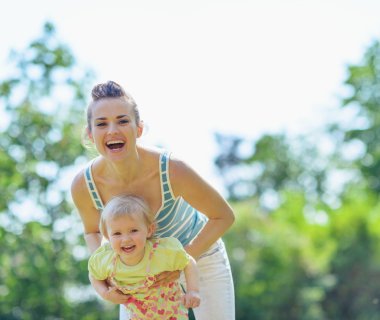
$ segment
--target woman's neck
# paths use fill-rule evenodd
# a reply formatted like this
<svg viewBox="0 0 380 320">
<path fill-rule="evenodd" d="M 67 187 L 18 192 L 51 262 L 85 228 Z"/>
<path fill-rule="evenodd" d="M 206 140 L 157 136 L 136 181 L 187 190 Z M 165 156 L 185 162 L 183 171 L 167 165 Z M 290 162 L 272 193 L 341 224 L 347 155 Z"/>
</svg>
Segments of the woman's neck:
<svg viewBox="0 0 380 320">
<path fill-rule="evenodd" d="M 116 180 L 120 181 L 121 183 L 125 183 L 129 184 L 135 180 L 141 174 L 142 168 L 142 161 L 140 153 L 136 151 L 137 152 L 120 161 L 110 161 L 104 158 L 103 157 L 104 163 L 103 161 L 102 175 L 108 177 L 112 177 Z"/>
</svg>

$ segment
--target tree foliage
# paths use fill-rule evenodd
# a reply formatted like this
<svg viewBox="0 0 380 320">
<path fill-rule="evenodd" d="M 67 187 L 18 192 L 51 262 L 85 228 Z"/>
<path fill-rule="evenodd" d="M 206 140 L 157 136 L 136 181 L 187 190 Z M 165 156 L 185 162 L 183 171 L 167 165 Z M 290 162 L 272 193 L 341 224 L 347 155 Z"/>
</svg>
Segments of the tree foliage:
<svg viewBox="0 0 380 320">
<path fill-rule="evenodd" d="M 300 136 L 295 139 L 291 139 L 284 134 L 264 135 L 252 144 L 251 152 L 242 153 L 243 146 L 248 143 L 241 138 L 216 134 L 216 139 L 220 147 L 220 153 L 216 158 L 215 163 L 225 181 L 225 184 L 231 200 L 240 200 L 255 196 L 259 198 L 262 208 L 273 207 L 268 201 L 275 202 L 274 207 L 278 202 L 278 191 L 284 189 L 296 191 L 306 191 L 308 199 L 311 200 L 322 195 L 326 190 L 327 181 L 326 160 L 321 157 L 318 148 L 313 142 L 316 136 Z"/>
<path fill-rule="evenodd" d="M 0 200 L 0 266 L 0 319 L 111 319 L 116 313 L 116 309 L 108 313 L 109 306 L 100 303 L 88 288 L 86 256 L 77 214 L 73 214 L 73 209 L 68 193 L 68 174 L 75 164 L 85 161 L 83 148 L 80 140 L 84 117 L 85 93 L 92 77 L 91 72 L 77 66 L 73 55 L 67 46 L 59 42 L 56 36 L 54 26 L 50 23 L 46 23 L 41 37 L 31 42 L 25 50 L 11 53 L 10 61 L 13 67 L 12 74 L 0 83 L 1 111 L 5 115 L 0 138 L 0 189 L 2 196 Z M 98 310 L 104 310 L 103 315 L 99 314 Z"/>
<path fill-rule="evenodd" d="M 246 141 L 242 138 L 217 135 L 220 151 L 215 163 L 225 180 L 231 200 L 235 200 L 234 205 L 238 220 L 225 237 L 231 256 L 236 291 L 237 319 L 350 319 L 354 320 L 377 319 L 380 312 L 379 300 L 380 294 L 379 274 L 380 270 L 380 203 L 378 199 L 380 188 L 380 148 L 378 142 L 380 135 L 380 44 L 376 41 L 370 46 L 359 64 L 348 66 L 348 76 L 345 84 L 350 92 L 347 97 L 343 97 L 340 118 L 327 124 L 320 132 L 306 134 L 291 138 L 284 134 L 264 135 L 254 142 Z"/>
<path fill-rule="evenodd" d="M 236 204 L 234 208 L 238 215 L 236 222 L 225 238 L 230 255 L 236 291 L 237 319 L 353 319 L 376 319 L 380 311 L 379 301 L 380 289 L 380 254 L 379 247 L 380 227 L 380 204 L 373 195 L 352 190 L 354 196 L 347 198 L 339 209 L 332 209 L 324 206 L 315 212 L 305 212 L 305 198 L 302 194 L 293 192 L 285 194 L 283 204 L 270 214 L 261 211 L 257 202 L 250 200 Z"/>
<path fill-rule="evenodd" d="M 348 147 L 356 144 L 360 151 L 356 156 L 353 162 L 370 189 L 376 192 L 380 192 L 380 146 L 378 142 L 380 137 L 380 116 L 379 112 L 380 104 L 380 43 L 376 40 L 368 49 L 365 54 L 361 63 L 357 65 L 350 65 L 348 69 L 349 75 L 345 83 L 351 90 L 351 94 L 342 100 L 342 108 L 351 111 L 352 115 L 350 124 L 338 124 L 333 127 L 331 131 L 340 133 L 342 153 Z"/>
</svg>

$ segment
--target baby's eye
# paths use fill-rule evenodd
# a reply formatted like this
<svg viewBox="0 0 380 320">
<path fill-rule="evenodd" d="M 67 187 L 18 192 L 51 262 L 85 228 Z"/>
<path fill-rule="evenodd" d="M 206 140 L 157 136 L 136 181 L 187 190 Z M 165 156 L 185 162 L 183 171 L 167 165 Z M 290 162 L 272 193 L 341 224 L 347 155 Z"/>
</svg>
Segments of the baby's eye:
<svg viewBox="0 0 380 320">
<path fill-rule="evenodd" d="M 138 232 L 138 229 L 132 229 L 131 232 L 132 233 Z"/>
<path fill-rule="evenodd" d="M 112 234 L 115 236 L 117 236 L 121 234 L 120 232 L 116 232 Z"/>
</svg>

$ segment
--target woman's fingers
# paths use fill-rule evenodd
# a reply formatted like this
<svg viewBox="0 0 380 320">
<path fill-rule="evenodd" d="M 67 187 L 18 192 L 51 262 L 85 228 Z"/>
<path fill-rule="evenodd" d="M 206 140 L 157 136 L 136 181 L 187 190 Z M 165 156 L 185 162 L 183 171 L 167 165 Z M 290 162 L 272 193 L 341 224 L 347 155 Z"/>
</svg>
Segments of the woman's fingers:
<svg viewBox="0 0 380 320">
<path fill-rule="evenodd" d="M 180 271 L 165 271 L 156 276 L 156 280 L 153 286 L 154 287 L 156 287 L 167 284 L 178 279 L 180 276 Z"/>
<path fill-rule="evenodd" d="M 185 295 L 185 296 L 182 297 L 182 301 L 183 305 L 187 308 L 195 308 L 199 306 L 200 304 L 200 299 L 198 298 Z"/>
<path fill-rule="evenodd" d="M 116 304 L 125 304 L 128 300 L 130 296 L 130 295 L 123 294 L 123 293 L 116 288 L 114 287 L 110 287 L 105 298 L 109 301 Z"/>
<path fill-rule="evenodd" d="M 192 290 L 185 293 L 185 294 L 182 298 L 182 302 L 186 308 L 195 308 L 199 306 L 200 304 L 200 296 L 198 291 L 194 291 Z"/>
</svg>

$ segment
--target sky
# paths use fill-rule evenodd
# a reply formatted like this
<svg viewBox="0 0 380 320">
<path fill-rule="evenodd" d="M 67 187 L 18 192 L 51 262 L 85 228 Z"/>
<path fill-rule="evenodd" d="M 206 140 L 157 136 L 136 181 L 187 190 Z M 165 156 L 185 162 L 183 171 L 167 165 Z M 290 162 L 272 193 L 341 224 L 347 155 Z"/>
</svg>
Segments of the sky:
<svg viewBox="0 0 380 320">
<path fill-rule="evenodd" d="M 40 0 L 28 1 L 14 0 L 2 5 L 0 17 L 0 80 L 4 79 L 9 51 L 22 49 L 41 34 L 44 22 L 49 21 L 55 24 L 58 38 L 69 46 L 80 65 L 92 69 L 96 75 L 94 84 L 110 80 L 120 83 L 135 99 L 140 109 L 141 116 L 148 128 L 141 143 L 164 146 L 197 170 L 219 190 L 223 192 L 222 182 L 213 163 L 218 150 L 214 137 L 215 132 L 239 136 L 250 141 L 268 133 L 302 133 L 320 125 L 338 108 L 340 99 L 347 91 L 342 85 L 347 75 L 347 65 L 359 63 L 365 51 L 374 40 L 380 39 L 380 0 L 264 0 L 159 0 L 110 0 L 106 1 L 92 0 Z"/>
</svg>

